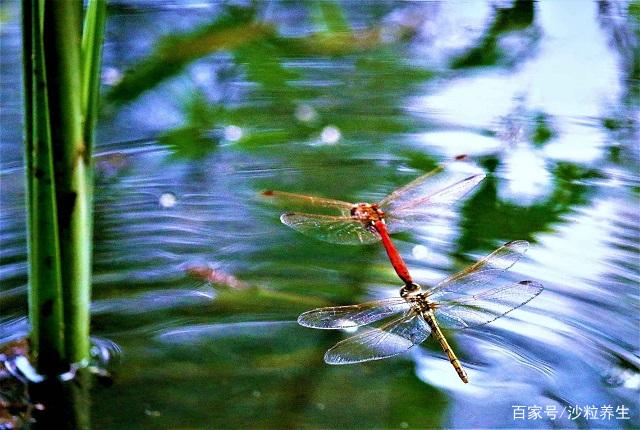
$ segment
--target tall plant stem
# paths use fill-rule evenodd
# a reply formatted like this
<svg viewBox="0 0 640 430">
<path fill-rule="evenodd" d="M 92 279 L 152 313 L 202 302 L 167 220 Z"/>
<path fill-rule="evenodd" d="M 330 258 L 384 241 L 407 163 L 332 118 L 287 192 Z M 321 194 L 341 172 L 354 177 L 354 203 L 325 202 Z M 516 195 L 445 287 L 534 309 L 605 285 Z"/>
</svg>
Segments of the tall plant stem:
<svg viewBox="0 0 640 430">
<path fill-rule="evenodd" d="M 27 195 L 29 280 L 29 313 L 31 325 L 31 345 L 38 371 L 47 374 L 56 373 L 63 369 L 67 357 L 64 339 L 64 325 L 60 246 L 57 216 L 57 206 L 55 176 L 53 161 L 53 151 L 50 132 L 47 97 L 47 83 L 44 68 L 44 48 L 42 42 L 42 5 L 40 0 L 24 0 L 22 4 L 24 55 L 25 131 L 25 147 Z"/>
<path fill-rule="evenodd" d="M 91 149 L 98 105 L 99 73 L 106 12 L 105 0 L 90 0 L 84 22 L 84 36 L 81 37 L 81 4 L 74 0 L 22 0 L 22 15 L 24 50 L 25 118 L 25 151 L 27 190 L 29 277 L 29 310 L 32 350 L 38 372 L 54 375 L 72 363 L 84 363 L 89 357 L 90 298 L 92 239 L 92 176 Z"/>
<path fill-rule="evenodd" d="M 91 241 L 90 200 L 91 192 L 90 157 L 84 139 L 82 106 L 81 102 L 82 84 L 80 53 L 81 49 L 78 10 L 76 2 L 68 0 L 44 2 L 43 40 L 51 137 L 54 161 L 58 224 L 59 230 L 64 308 L 64 334 L 67 359 L 71 362 L 87 361 L 89 356 L 89 318 L 91 267 Z"/>
<path fill-rule="evenodd" d="M 83 75 L 82 86 L 82 110 L 84 114 L 83 137 L 87 151 L 87 161 L 92 164 L 92 149 L 94 145 L 95 128 L 98 115 L 101 62 L 106 22 L 106 0 L 89 0 L 83 26 L 81 53 Z M 89 213 L 88 217 L 90 231 L 93 231 L 93 187 L 89 187 L 89 192 L 87 197 Z M 88 182 L 93 185 L 93 165 L 90 163 L 88 171 Z"/>
<path fill-rule="evenodd" d="M 94 139 L 93 139 L 98 109 L 100 76 L 100 72 L 106 15 L 106 0 L 93 0 L 88 3 L 83 26 L 82 41 L 82 60 L 83 74 L 82 109 L 85 114 L 83 129 L 84 140 L 90 151 L 92 147 Z"/>
</svg>

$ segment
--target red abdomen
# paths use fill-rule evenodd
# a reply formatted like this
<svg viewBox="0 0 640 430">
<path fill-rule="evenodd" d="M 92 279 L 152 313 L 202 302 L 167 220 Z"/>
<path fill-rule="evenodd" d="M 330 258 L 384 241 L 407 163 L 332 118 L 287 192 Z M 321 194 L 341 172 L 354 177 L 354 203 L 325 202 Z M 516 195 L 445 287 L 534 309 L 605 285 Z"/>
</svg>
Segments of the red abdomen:
<svg viewBox="0 0 640 430">
<path fill-rule="evenodd" d="M 392 242 L 385 224 L 381 220 L 375 221 L 375 227 L 382 239 L 382 242 L 392 265 L 397 274 L 405 284 L 411 284 L 413 281 L 408 269 L 402 258 Z"/>
</svg>

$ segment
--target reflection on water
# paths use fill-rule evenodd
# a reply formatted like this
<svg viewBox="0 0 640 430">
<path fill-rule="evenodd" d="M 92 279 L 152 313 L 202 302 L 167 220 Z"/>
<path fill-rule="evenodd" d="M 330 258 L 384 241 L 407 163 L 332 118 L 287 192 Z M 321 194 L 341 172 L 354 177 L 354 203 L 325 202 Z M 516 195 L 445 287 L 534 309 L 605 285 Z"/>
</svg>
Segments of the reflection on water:
<svg viewBox="0 0 640 430">
<path fill-rule="evenodd" d="M 248 427 L 345 428 L 506 427 L 529 428 L 640 427 L 639 246 L 638 101 L 638 2 L 479 2 L 261 3 L 249 10 L 218 3 L 110 4 L 103 87 L 106 97 L 98 132 L 93 323 L 95 339 L 95 358 L 117 355 L 111 387 L 97 386 L 92 390 L 92 421 L 95 428 L 244 428 Z M 260 190 L 278 189 L 356 201 L 375 201 L 439 163 L 463 152 L 489 175 L 458 213 L 443 225 L 426 225 L 393 237 L 415 278 L 429 285 L 507 241 L 521 238 L 533 243 L 525 259 L 512 269 L 514 279 L 535 279 L 546 287 L 536 300 L 484 328 L 447 333 L 472 382 L 462 385 L 436 343 L 430 340 L 398 359 L 338 368 L 322 363 L 323 352 L 348 334 L 309 331 L 293 323 L 299 313 L 316 307 L 353 303 L 397 295 L 397 280 L 380 246 L 338 247 L 298 235 L 278 223 L 279 211 L 259 197 Z M 2 139 L 0 146 L 0 340 L 7 341 L 26 333 L 26 266 L 21 127 L 19 4 L 2 5 L 0 80 Z M 570 407 L 614 407 L 610 420 L 567 416 Z M 542 408 L 541 419 L 513 419 L 516 405 Z M 620 420 L 615 408 L 630 407 L 630 420 Z"/>
</svg>

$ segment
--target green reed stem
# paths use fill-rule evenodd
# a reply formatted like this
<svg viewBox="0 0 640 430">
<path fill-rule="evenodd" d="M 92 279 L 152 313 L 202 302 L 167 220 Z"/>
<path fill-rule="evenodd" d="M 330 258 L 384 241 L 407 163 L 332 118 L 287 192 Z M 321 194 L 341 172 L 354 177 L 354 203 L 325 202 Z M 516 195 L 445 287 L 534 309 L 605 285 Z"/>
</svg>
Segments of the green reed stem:
<svg viewBox="0 0 640 430">
<path fill-rule="evenodd" d="M 90 0 L 85 21 L 85 33 L 81 44 L 80 16 L 81 10 L 75 0 L 22 0 L 22 15 L 24 50 L 25 120 L 25 150 L 27 194 L 29 275 L 29 310 L 32 350 L 39 373 L 56 373 L 73 363 L 86 362 L 89 357 L 89 342 L 92 235 L 92 181 L 91 144 L 97 114 L 100 62 L 106 12 L 105 0 Z"/>
<path fill-rule="evenodd" d="M 89 355 L 89 319 L 91 258 L 90 185 L 90 161 L 83 137 L 83 118 L 81 102 L 82 84 L 80 53 L 80 31 L 77 5 L 74 1 L 63 0 L 45 3 L 44 26 L 45 70 L 48 84 L 47 91 L 56 184 L 57 211 L 62 268 L 64 312 L 64 331 L 67 360 L 74 362 L 87 360 Z"/>
<path fill-rule="evenodd" d="M 102 52 L 106 19 L 106 0 L 93 0 L 88 3 L 83 26 L 82 43 L 83 88 L 82 95 L 82 109 L 85 114 L 83 132 L 84 140 L 90 150 L 93 145 L 93 135 L 97 118 L 99 96 L 100 76 Z"/>
<path fill-rule="evenodd" d="M 29 283 L 29 312 L 31 324 L 31 341 L 37 368 L 42 373 L 55 373 L 61 371 L 66 355 L 64 340 L 64 326 L 61 269 L 55 176 L 47 97 L 47 82 L 44 69 L 44 47 L 42 43 L 42 4 L 40 0 L 24 0 L 22 6 L 23 25 L 25 88 L 25 144 L 27 187 Z"/>
</svg>

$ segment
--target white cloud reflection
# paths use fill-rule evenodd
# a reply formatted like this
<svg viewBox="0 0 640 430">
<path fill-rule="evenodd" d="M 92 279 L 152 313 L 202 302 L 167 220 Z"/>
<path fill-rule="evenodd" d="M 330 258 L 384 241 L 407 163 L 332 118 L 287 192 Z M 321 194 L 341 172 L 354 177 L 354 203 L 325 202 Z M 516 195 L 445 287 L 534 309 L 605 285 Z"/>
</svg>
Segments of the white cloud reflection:
<svg viewBox="0 0 640 430">
<path fill-rule="evenodd" d="M 507 182 L 506 186 L 498 188 L 498 198 L 501 200 L 514 201 L 521 205 L 529 205 L 538 200 L 546 199 L 552 190 L 552 177 L 547 169 L 544 159 L 529 145 L 524 145 L 520 144 L 506 152 L 504 159 L 504 168 L 503 177 Z"/>
</svg>

